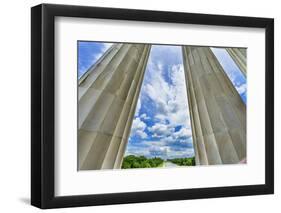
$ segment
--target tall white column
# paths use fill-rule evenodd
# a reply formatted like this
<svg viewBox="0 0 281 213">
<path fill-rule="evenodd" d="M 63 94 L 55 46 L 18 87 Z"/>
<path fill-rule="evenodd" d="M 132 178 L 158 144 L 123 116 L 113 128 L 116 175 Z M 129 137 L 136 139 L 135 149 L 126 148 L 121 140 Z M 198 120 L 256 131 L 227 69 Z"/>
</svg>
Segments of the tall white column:
<svg viewBox="0 0 281 213">
<path fill-rule="evenodd" d="M 226 164 L 237 163 L 246 157 L 246 108 L 239 95 L 212 52 L 209 47 L 201 47 L 183 46 L 183 59 L 187 86 L 187 90 L 191 120 L 193 140 L 195 151 L 196 165 Z"/>
<path fill-rule="evenodd" d="M 80 170 L 105 169 L 120 168 L 122 163 L 123 157 L 128 139 L 135 110 L 148 58 L 150 50 L 150 45 L 136 44 L 117 44 L 110 48 L 104 55 L 86 74 L 82 76 L 79 82 L 79 112 L 78 125 L 79 129 L 78 140 L 78 165 Z"/>
<path fill-rule="evenodd" d="M 235 62 L 241 71 L 244 75 L 246 78 L 247 70 L 247 57 L 246 48 L 226 48 L 227 51 L 232 58 Z"/>
</svg>

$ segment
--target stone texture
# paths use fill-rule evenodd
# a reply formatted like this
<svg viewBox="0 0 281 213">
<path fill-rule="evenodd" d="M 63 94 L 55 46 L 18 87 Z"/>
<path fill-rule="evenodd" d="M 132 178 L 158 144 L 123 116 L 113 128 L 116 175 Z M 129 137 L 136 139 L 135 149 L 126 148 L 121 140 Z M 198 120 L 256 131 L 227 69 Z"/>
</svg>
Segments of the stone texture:
<svg viewBox="0 0 281 213">
<path fill-rule="evenodd" d="M 191 120 L 192 131 L 195 154 L 196 165 L 230 164 L 237 163 L 246 158 L 246 107 L 239 95 L 212 52 L 209 47 L 201 47 L 183 46 L 183 59 L 187 86 L 187 90 Z"/>
<path fill-rule="evenodd" d="M 89 69 L 79 80 L 78 105 L 78 126 L 79 130 L 78 137 L 78 168 L 82 170 L 105 169 L 120 168 L 121 166 L 128 139 L 137 102 L 150 50 L 150 45 L 136 44 L 115 44 L 104 54 L 98 62 Z"/>
<path fill-rule="evenodd" d="M 246 78 L 247 68 L 247 52 L 246 48 L 226 48 L 227 51 L 232 58 L 235 62 L 241 71 L 244 75 Z"/>
</svg>

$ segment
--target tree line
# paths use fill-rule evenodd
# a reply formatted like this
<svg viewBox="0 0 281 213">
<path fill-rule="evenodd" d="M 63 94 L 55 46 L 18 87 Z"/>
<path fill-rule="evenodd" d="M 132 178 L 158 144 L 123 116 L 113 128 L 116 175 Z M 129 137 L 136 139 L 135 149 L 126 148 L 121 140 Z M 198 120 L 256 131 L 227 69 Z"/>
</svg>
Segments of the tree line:
<svg viewBox="0 0 281 213">
<path fill-rule="evenodd" d="M 179 166 L 195 166 L 195 157 L 192 157 L 188 158 L 178 158 L 170 159 L 166 160 L 169 161 L 173 163 L 178 165 Z"/>
<path fill-rule="evenodd" d="M 146 158 L 145 156 L 141 156 L 129 155 L 125 157 L 124 157 L 121 169 L 140 168 L 151 168 L 162 167 L 164 163 L 164 161 L 162 158 L 158 157 L 150 158 Z M 192 157 L 188 158 L 181 158 L 167 159 L 167 161 L 169 161 L 180 166 L 195 166 L 195 157 Z"/>
<path fill-rule="evenodd" d="M 121 169 L 138 168 L 151 168 L 160 167 L 163 165 L 164 161 L 164 160 L 158 157 L 151 158 L 147 158 L 143 156 L 139 156 L 129 155 L 125 157 L 124 157 Z"/>
</svg>

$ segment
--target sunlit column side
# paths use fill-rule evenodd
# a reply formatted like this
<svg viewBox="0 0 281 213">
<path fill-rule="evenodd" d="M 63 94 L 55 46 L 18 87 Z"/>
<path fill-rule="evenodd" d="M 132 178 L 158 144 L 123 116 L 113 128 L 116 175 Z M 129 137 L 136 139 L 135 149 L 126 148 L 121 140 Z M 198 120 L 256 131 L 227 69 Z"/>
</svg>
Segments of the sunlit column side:
<svg viewBox="0 0 281 213">
<path fill-rule="evenodd" d="M 199 47 L 183 46 L 183 61 L 187 86 L 187 91 L 189 103 L 193 140 L 195 151 L 195 155 L 196 165 L 228 164 L 233 163 L 237 163 L 246 157 L 246 107 L 239 95 L 211 50 L 207 47 Z"/>
<path fill-rule="evenodd" d="M 246 48 L 226 48 L 227 51 L 232 58 L 235 62 L 241 71 L 244 75 L 246 78 L 247 70 L 247 57 Z"/>
<path fill-rule="evenodd" d="M 141 85 L 143 78 L 150 50 L 150 45 L 136 44 L 118 44 L 111 47 L 102 57 L 79 81 L 78 114 L 78 126 L 79 130 L 78 137 L 78 165 L 80 170 L 105 169 L 120 168 L 128 139 L 137 102 Z"/>
</svg>

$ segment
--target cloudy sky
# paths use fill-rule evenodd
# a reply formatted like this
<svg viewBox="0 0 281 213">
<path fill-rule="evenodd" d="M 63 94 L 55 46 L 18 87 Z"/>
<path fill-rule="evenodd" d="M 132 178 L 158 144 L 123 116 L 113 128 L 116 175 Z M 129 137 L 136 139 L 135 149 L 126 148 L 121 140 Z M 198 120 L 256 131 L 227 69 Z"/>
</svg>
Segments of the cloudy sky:
<svg viewBox="0 0 281 213">
<path fill-rule="evenodd" d="M 180 46 L 159 45 L 153 45 L 151 51 L 148 62 L 143 83 L 140 94 L 125 155 L 143 155 L 147 157 L 160 157 L 164 159 L 182 157 L 189 157 L 194 156 L 193 146 L 186 90 L 184 72 L 183 73 L 182 55 Z M 80 77 L 92 64 L 94 64 L 101 56 L 112 44 L 106 43 L 84 42 L 78 42 L 78 72 Z M 216 48 L 211 48 L 226 71 L 229 77 L 237 89 L 244 102 L 246 103 L 247 91 L 245 79 L 236 65 L 224 49 Z"/>
</svg>

